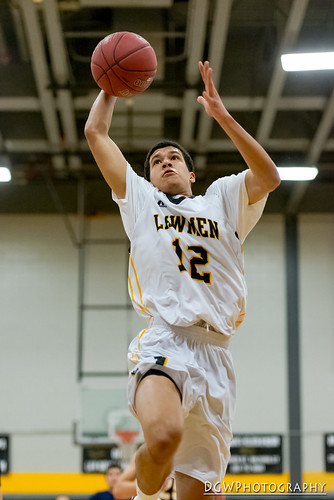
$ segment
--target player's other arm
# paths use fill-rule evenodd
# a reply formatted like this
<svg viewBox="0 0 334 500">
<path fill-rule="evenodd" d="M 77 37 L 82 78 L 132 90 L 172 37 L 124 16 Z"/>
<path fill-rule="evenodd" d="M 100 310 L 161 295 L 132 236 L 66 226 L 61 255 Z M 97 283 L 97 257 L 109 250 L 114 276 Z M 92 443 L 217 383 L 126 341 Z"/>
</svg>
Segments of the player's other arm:
<svg viewBox="0 0 334 500">
<path fill-rule="evenodd" d="M 114 108 L 117 98 L 109 95 L 101 91 L 92 106 L 85 127 L 85 135 L 89 146 L 97 164 L 107 182 L 117 197 L 121 199 L 125 197 L 126 191 L 126 168 L 127 162 L 120 150 L 110 137 L 109 132 Z"/>
<path fill-rule="evenodd" d="M 116 500 L 121 499 L 130 498 L 136 495 L 137 491 L 136 484 L 137 484 L 136 477 L 135 458 L 135 454 L 128 465 L 119 477 L 115 486 L 114 485 L 113 494 Z"/>
<path fill-rule="evenodd" d="M 215 119 L 233 142 L 244 159 L 249 169 L 247 172 L 245 180 L 249 200 L 249 204 L 255 203 L 274 190 L 280 183 L 280 179 L 277 168 L 269 156 L 259 143 L 243 129 L 239 123 L 228 113 L 214 85 L 212 78 L 212 69 L 207 61 L 205 63 L 199 62 L 199 67 L 203 81 L 205 85 L 205 90 L 202 95 L 198 97 L 198 102 L 202 104 L 207 114 Z"/>
</svg>

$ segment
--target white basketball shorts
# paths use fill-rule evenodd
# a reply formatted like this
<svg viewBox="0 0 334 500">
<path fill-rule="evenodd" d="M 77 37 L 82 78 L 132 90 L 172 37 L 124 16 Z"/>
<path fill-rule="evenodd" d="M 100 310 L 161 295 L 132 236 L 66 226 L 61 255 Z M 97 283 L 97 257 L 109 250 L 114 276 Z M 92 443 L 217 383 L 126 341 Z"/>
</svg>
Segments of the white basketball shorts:
<svg viewBox="0 0 334 500">
<path fill-rule="evenodd" d="M 192 326 L 187 328 L 171 326 L 161 320 L 153 319 L 147 329 L 142 331 L 129 345 L 128 363 L 130 372 L 128 390 L 129 406 L 132 413 L 136 415 L 134 404 L 136 389 L 143 375 L 150 369 L 161 370 L 171 377 L 181 393 L 185 420 L 185 427 L 183 436 L 175 458 L 174 470 L 195 478 L 203 482 L 209 481 L 213 484 L 223 479 L 230 456 L 230 445 L 232 438 L 231 422 L 235 407 L 235 376 L 231 354 L 228 348 L 228 337 L 200 326 Z"/>
</svg>

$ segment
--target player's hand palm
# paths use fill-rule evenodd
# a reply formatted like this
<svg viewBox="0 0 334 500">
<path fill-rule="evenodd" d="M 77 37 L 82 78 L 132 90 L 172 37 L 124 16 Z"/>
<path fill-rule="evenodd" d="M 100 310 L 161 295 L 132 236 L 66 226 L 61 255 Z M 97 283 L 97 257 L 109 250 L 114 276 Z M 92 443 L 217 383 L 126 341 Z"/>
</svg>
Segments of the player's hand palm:
<svg viewBox="0 0 334 500">
<path fill-rule="evenodd" d="M 213 82 L 212 75 L 212 69 L 210 66 L 208 61 L 204 61 L 204 65 L 200 60 L 199 67 L 202 78 L 205 85 L 205 89 L 202 94 L 202 96 L 197 97 L 197 101 L 202 104 L 207 114 L 212 117 L 216 118 L 218 114 L 225 113 L 227 114 L 227 111 L 225 107 L 222 102 L 218 92 Z"/>
</svg>

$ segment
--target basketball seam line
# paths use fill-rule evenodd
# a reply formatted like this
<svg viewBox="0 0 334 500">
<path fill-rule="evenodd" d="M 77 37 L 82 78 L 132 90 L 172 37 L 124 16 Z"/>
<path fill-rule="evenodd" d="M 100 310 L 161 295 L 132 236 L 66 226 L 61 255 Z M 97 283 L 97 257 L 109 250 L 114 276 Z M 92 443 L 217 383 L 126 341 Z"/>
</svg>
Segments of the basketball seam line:
<svg viewBox="0 0 334 500">
<path fill-rule="evenodd" d="M 115 95 L 115 93 L 112 86 L 111 81 L 106 71 L 105 72 L 105 69 L 103 74 L 105 74 L 107 76 L 109 83 L 111 91 L 111 93 Z M 107 65 L 109 65 L 109 64 L 105 56 L 103 49 L 103 45 L 101 43 L 101 51 L 104 59 Z M 99 81 L 102 77 L 104 75 L 100 75 L 102 76 L 97 80 Z"/>
<path fill-rule="evenodd" d="M 137 71 L 135 70 L 128 70 L 120 65 L 119 61 L 116 58 L 116 50 L 118 45 L 127 32 L 125 32 L 120 36 L 115 45 L 113 52 L 113 58 L 115 62 L 116 63 L 111 66 L 108 67 L 111 69 L 116 65 L 118 65 L 121 69 L 125 69 L 127 71 Z M 129 53 L 125 56 L 122 59 L 122 61 L 127 58 L 131 55 L 134 54 L 140 50 L 147 47 L 150 47 L 150 45 L 147 41 L 147 43 L 143 45 L 135 50 Z M 153 70 L 140 70 L 138 71 L 143 72 L 151 71 Z M 107 62 L 106 60 L 107 64 L 110 64 Z"/>
<path fill-rule="evenodd" d="M 136 92 L 136 89 L 132 89 L 134 88 L 132 87 L 127 83 L 120 78 L 114 71 L 112 67 L 110 67 L 108 71 L 111 71 L 118 80 L 127 86 L 128 89 L 133 91 Z M 107 73 L 105 73 L 107 76 L 110 82 L 110 79 Z M 138 91 L 137 92 L 138 94 Z"/>
<path fill-rule="evenodd" d="M 145 45 L 145 46 L 140 47 L 137 49 L 127 54 L 127 55 L 122 57 L 121 61 L 116 60 L 115 55 L 114 57 L 115 63 L 113 66 L 117 65 L 122 69 L 131 72 L 137 72 L 135 71 L 142 72 L 149 72 L 156 71 L 157 67 L 156 65 L 153 69 L 137 70 L 133 69 L 135 70 L 128 69 L 122 66 L 121 63 L 126 59 L 137 52 L 145 48 L 149 47 L 149 45 Z"/>
</svg>

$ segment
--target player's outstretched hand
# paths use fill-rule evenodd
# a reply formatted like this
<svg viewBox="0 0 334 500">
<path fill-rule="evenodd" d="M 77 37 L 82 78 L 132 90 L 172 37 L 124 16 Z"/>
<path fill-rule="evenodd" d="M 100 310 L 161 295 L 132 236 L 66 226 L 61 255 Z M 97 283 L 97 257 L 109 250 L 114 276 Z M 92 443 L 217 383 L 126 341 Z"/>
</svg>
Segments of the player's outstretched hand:
<svg viewBox="0 0 334 500">
<path fill-rule="evenodd" d="M 198 64 L 201 75 L 205 86 L 205 90 L 203 91 L 202 96 L 197 97 L 197 101 L 202 104 L 207 114 L 212 117 L 216 119 L 224 114 L 228 115 L 228 113 L 225 107 L 213 82 L 212 75 L 212 69 L 209 62 L 205 60 L 204 64 L 200 61 Z"/>
</svg>

